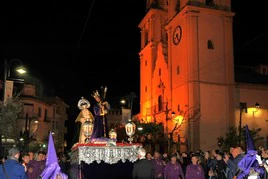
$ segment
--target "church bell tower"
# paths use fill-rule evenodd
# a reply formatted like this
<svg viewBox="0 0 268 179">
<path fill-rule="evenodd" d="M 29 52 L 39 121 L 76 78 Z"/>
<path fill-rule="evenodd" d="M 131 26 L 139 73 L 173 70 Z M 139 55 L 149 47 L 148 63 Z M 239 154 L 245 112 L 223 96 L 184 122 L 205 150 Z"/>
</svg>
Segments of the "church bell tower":
<svg viewBox="0 0 268 179">
<path fill-rule="evenodd" d="M 210 149 L 217 147 L 217 137 L 224 136 L 230 126 L 234 125 L 235 94 L 234 81 L 234 67 L 233 54 L 232 19 L 234 14 L 231 10 L 231 0 L 147 0 L 147 11 L 139 26 L 141 30 L 140 73 L 141 90 L 140 88 L 140 107 L 141 117 L 144 121 L 151 122 L 162 123 L 165 127 L 165 132 L 170 135 L 175 124 L 170 113 L 174 111 L 176 115 L 184 115 L 187 110 L 187 115 L 184 116 L 183 123 L 179 129 L 172 134 L 175 140 L 177 135 L 185 146 L 183 150 Z M 200 115 L 195 119 L 191 119 L 191 114 L 198 110 Z"/>
</svg>

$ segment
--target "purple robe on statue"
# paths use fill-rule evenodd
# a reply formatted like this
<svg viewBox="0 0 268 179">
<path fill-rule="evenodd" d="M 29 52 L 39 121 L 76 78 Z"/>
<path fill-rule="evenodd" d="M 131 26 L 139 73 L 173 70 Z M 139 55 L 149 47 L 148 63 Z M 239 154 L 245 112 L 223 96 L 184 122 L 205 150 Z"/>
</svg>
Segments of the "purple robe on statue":
<svg viewBox="0 0 268 179">
<path fill-rule="evenodd" d="M 167 179 L 185 179 L 183 171 L 181 166 L 177 161 L 174 165 L 170 160 L 165 167 L 164 172 L 164 178 Z"/>
<path fill-rule="evenodd" d="M 108 126 L 106 114 L 104 112 L 104 115 L 100 114 L 102 113 L 100 106 L 97 104 L 95 104 L 93 108 L 94 114 L 94 125 L 92 134 L 91 138 L 96 138 L 109 137 L 108 134 Z M 110 109 L 110 107 L 109 103 L 106 109 L 103 110 L 107 110 L 106 111 Z"/>
<path fill-rule="evenodd" d="M 161 159 L 154 159 L 152 160 L 154 171 L 154 178 L 164 178 L 164 167 L 165 169 L 164 161 Z"/>
<path fill-rule="evenodd" d="M 187 165 L 185 178 L 188 179 L 205 179 L 205 176 L 202 166 L 198 164 L 194 165 L 195 164 L 191 164 Z"/>
</svg>

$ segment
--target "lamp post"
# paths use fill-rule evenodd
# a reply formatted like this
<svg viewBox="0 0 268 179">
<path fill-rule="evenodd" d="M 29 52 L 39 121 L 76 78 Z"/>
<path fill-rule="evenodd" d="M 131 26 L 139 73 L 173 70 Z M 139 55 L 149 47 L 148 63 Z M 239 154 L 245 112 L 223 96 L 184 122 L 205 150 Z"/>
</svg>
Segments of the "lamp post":
<svg viewBox="0 0 268 179">
<path fill-rule="evenodd" d="M 169 113 L 171 110 L 172 109 L 167 109 L 167 107 L 165 112 L 166 118 L 166 132 L 168 135 L 168 120 L 170 120 L 174 117 L 175 113 L 174 110 L 171 114 L 171 117 L 169 117 Z"/>
<path fill-rule="evenodd" d="M 247 113 L 247 103 L 243 102 L 240 102 L 240 106 L 239 104 L 240 109 L 240 113 L 239 128 L 239 147 L 241 144 L 241 137 L 242 123 L 242 114 L 245 109 L 245 113 Z"/>
<path fill-rule="evenodd" d="M 165 113 L 166 117 L 166 135 L 168 140 L 168 134 L 169 136 L 168 129 L 168 121 L 172 119 L 174 117 L 175 113 L 174 110 L 171 114 L 171 117 L 169 117 L 169 113 L 171 110 L 172 109 L 168 109 L 168 105 L 166 105 L 166 109 Z M 171 140 L 173 140 L 173 136 L 172 135 L 171 137 L 172 133 L 170 133 L 170 139 L 168 141 L 167 151 L 169 151 L 170 147 L 170 146 L 172 142 Z"/>
<path fill-rule="evenodd" d="M 4 105 L 6 105 L 6 101 L 8 96 L 6 95 L 7 91 L 6 92 L 7 86 L 7 80 L 16 81 L 14 80 L 20 81 L 24 81 L 21 79 L 10 79 L 10 68 L 12 63 L 15 62 L 19 63 L 21 67 L 22 65 L 23 66 L 22 62 L 21 61 L 17 59 L 13 59 L 9 61 L 6 58 L 4 61 L 4 71 L 3 78 L 2 95 L 2 100 Z M 21 74 L 27 73 L 26 72 L 25 68 L 22 67 L 18 68 L 15 70 Z M 0 131 L 0 153 L 2 153 L 2 134 Z M 13 90 L 13 83 L 10 90 L 11 96 L 12 98 Z M 9 83 L 10 85 L 12 84 L 10 83 Z M 6 146 L 6 143 L 5 144 Z"/>
<path fill-rule="evenodd" d="M 252 113 L 253 117 L 253 121 L 252 126 L 254 129 L 255 125 L 255 114 L 259 111 L 260 105 L 258 102 L 255 104 L 255 110 L 253 110 L 253 115 Z"/>
<path fill-rule="evenodd" d="M 24 132 L 20 134 L 22 135 L 20 139 L 20 140 L 24 142 L 24 147 L 29 151 L 31 141 L 32 141 L 33 134 L 34 134 L 38 127 L 38 122 L 39 124 L 38 120 L 35 119 L 34 122 L 34 124 L 32 124 L 32 119 L 31 114 L 26 113 L 25 118 L 25 125 Z"/>
<path fill-rule="evenodd" d="M 133 102 L 136 97 L 137 97 L 135 93 L 133 92 L 131 92 L 131 93 L 121 99 L 120 102 L 122 105 L 126 105 L 127 102 L 127 106 L 129 110 L 130 108 L 130 119 L 132 119 L 132 114 Z"/>
<path fill-rule="evenodd" d="M 247 103 L 245 102 L 240 102 L 239 108 L 240 106 L 240 111 L 239 126 L 239 145 L 241 145 L 241 139 L 242 123 L 242 118 L 243 110 L 246 114 L 247 112 Z M 256 111 L 253 111 L 253 115 L 254 117 L 254 113 L 255 113 L 259 110 L 260 106 L 261 105 L 257 102 L 255 105 Z"/>
<path fill-rule="evenodd" d="M 15 70 L 19 73 L 22 74 L 26 73 L 26 69 L 23 67 L 23 63 L 18 59 L 13 59 L 9 61 L 6 59 L 5 58 L 4 65 L 4 71 L 3 88 L 3 94 L 2 99 L 4 102 L 5 104 L 6 100 L 6 96 L 7 98 L 6 94 L 7 80 L 16 81 L 24 82 L 24 80 L 23 79 L 19 79 L 13 78 L 10 79 L 10 68 L 12 63 L 15 62 L 19 63 L 19 67 Z"/>
</svg>

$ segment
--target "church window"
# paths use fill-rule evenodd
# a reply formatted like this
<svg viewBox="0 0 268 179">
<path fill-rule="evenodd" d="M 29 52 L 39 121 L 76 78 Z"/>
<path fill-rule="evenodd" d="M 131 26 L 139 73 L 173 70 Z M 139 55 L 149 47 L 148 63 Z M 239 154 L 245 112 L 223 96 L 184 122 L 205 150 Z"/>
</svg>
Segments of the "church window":
<svg viewBox="0 0 268 179">
<path fill-rule="evenodd" d="M 214 49 L 214 46 L 211 40 L 208 40 L 207 43 L 207 48 L 210 49 Z"/>
<path fill-rule="evenodd" d="M 159 68 L 159 76 L 161 76 L 161 68 Z"/>
<path fill-rule="evenodd" d="M 163 100 L 161 94 L 158 98 L 158 111 L 163 111 Z"/>
<path fill-rule="evenodd" d="M 178 64 L 177 69 L 177 75 L 181 74 L 180 73 L 180 66 Z"/>
<path fill-rule="evenodd" d="M 145 31 L 145 37 L 144 35 L 145 40 L 145 44 L 146 46 L 149 42 L 148 34 L 148 30 Z"/>
<path fill-rule="evenodd" d="M 168 43 L 168 33 L 166 33 L 166 40 Z"/>
<path fill-rule="evenodd" d="M 178 1 L 176 5 L 175 9 L 178 13 L 180 10 L 180 1 Z"/>
</svg>

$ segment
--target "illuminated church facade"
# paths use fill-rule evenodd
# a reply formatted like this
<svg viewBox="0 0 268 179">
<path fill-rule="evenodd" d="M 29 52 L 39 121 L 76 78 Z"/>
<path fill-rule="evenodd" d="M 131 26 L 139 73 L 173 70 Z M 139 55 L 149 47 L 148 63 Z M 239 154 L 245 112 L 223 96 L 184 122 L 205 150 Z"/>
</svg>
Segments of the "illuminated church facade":
<svg viewBox="0 0 268 179">
<path fill-rule="evenodd" d="M 260 85 L 235 82 L 235 71 L 233 49 L 233 18 L 235 13 L 231 11 L 231 0 L 147 0 L 146 5 L 147 10 L 139 25 L 141 32 L 140 71 L 140 117 L 143 122 L 151 122 L 162 123 L 167 134 L 172 134 L 173 140 L 180 140 L 181 146 L 181 150 L 209 150 L 217 148 L 217 138 L 226 134 L 230 126 L 239 126 L 240 120 L 244 126 L 246 122 L 251 127 L 261 127 L 268 124 L 265 120 L 267 114 L 267 110 L 259 109 L 258 114 L 254 110 L 256 102 L 268 107 L 268 100 L 264 100 L 264 96 L 268 96 L 268 89 L 266 85 Z M 248 113 L 243 112 L 241 104 L 247 104 Z M 264 122 L 256 122 L 257 118 L 256 114 L 261 115 Z M 263 128 L 262 133 L 264 136 L 268 134 L 267 130 Z M 255 112 L 255 121 L 253 126 L 252 115 Z M 263 113 L 259 114 L 261 110 Z"/>
</svg>

